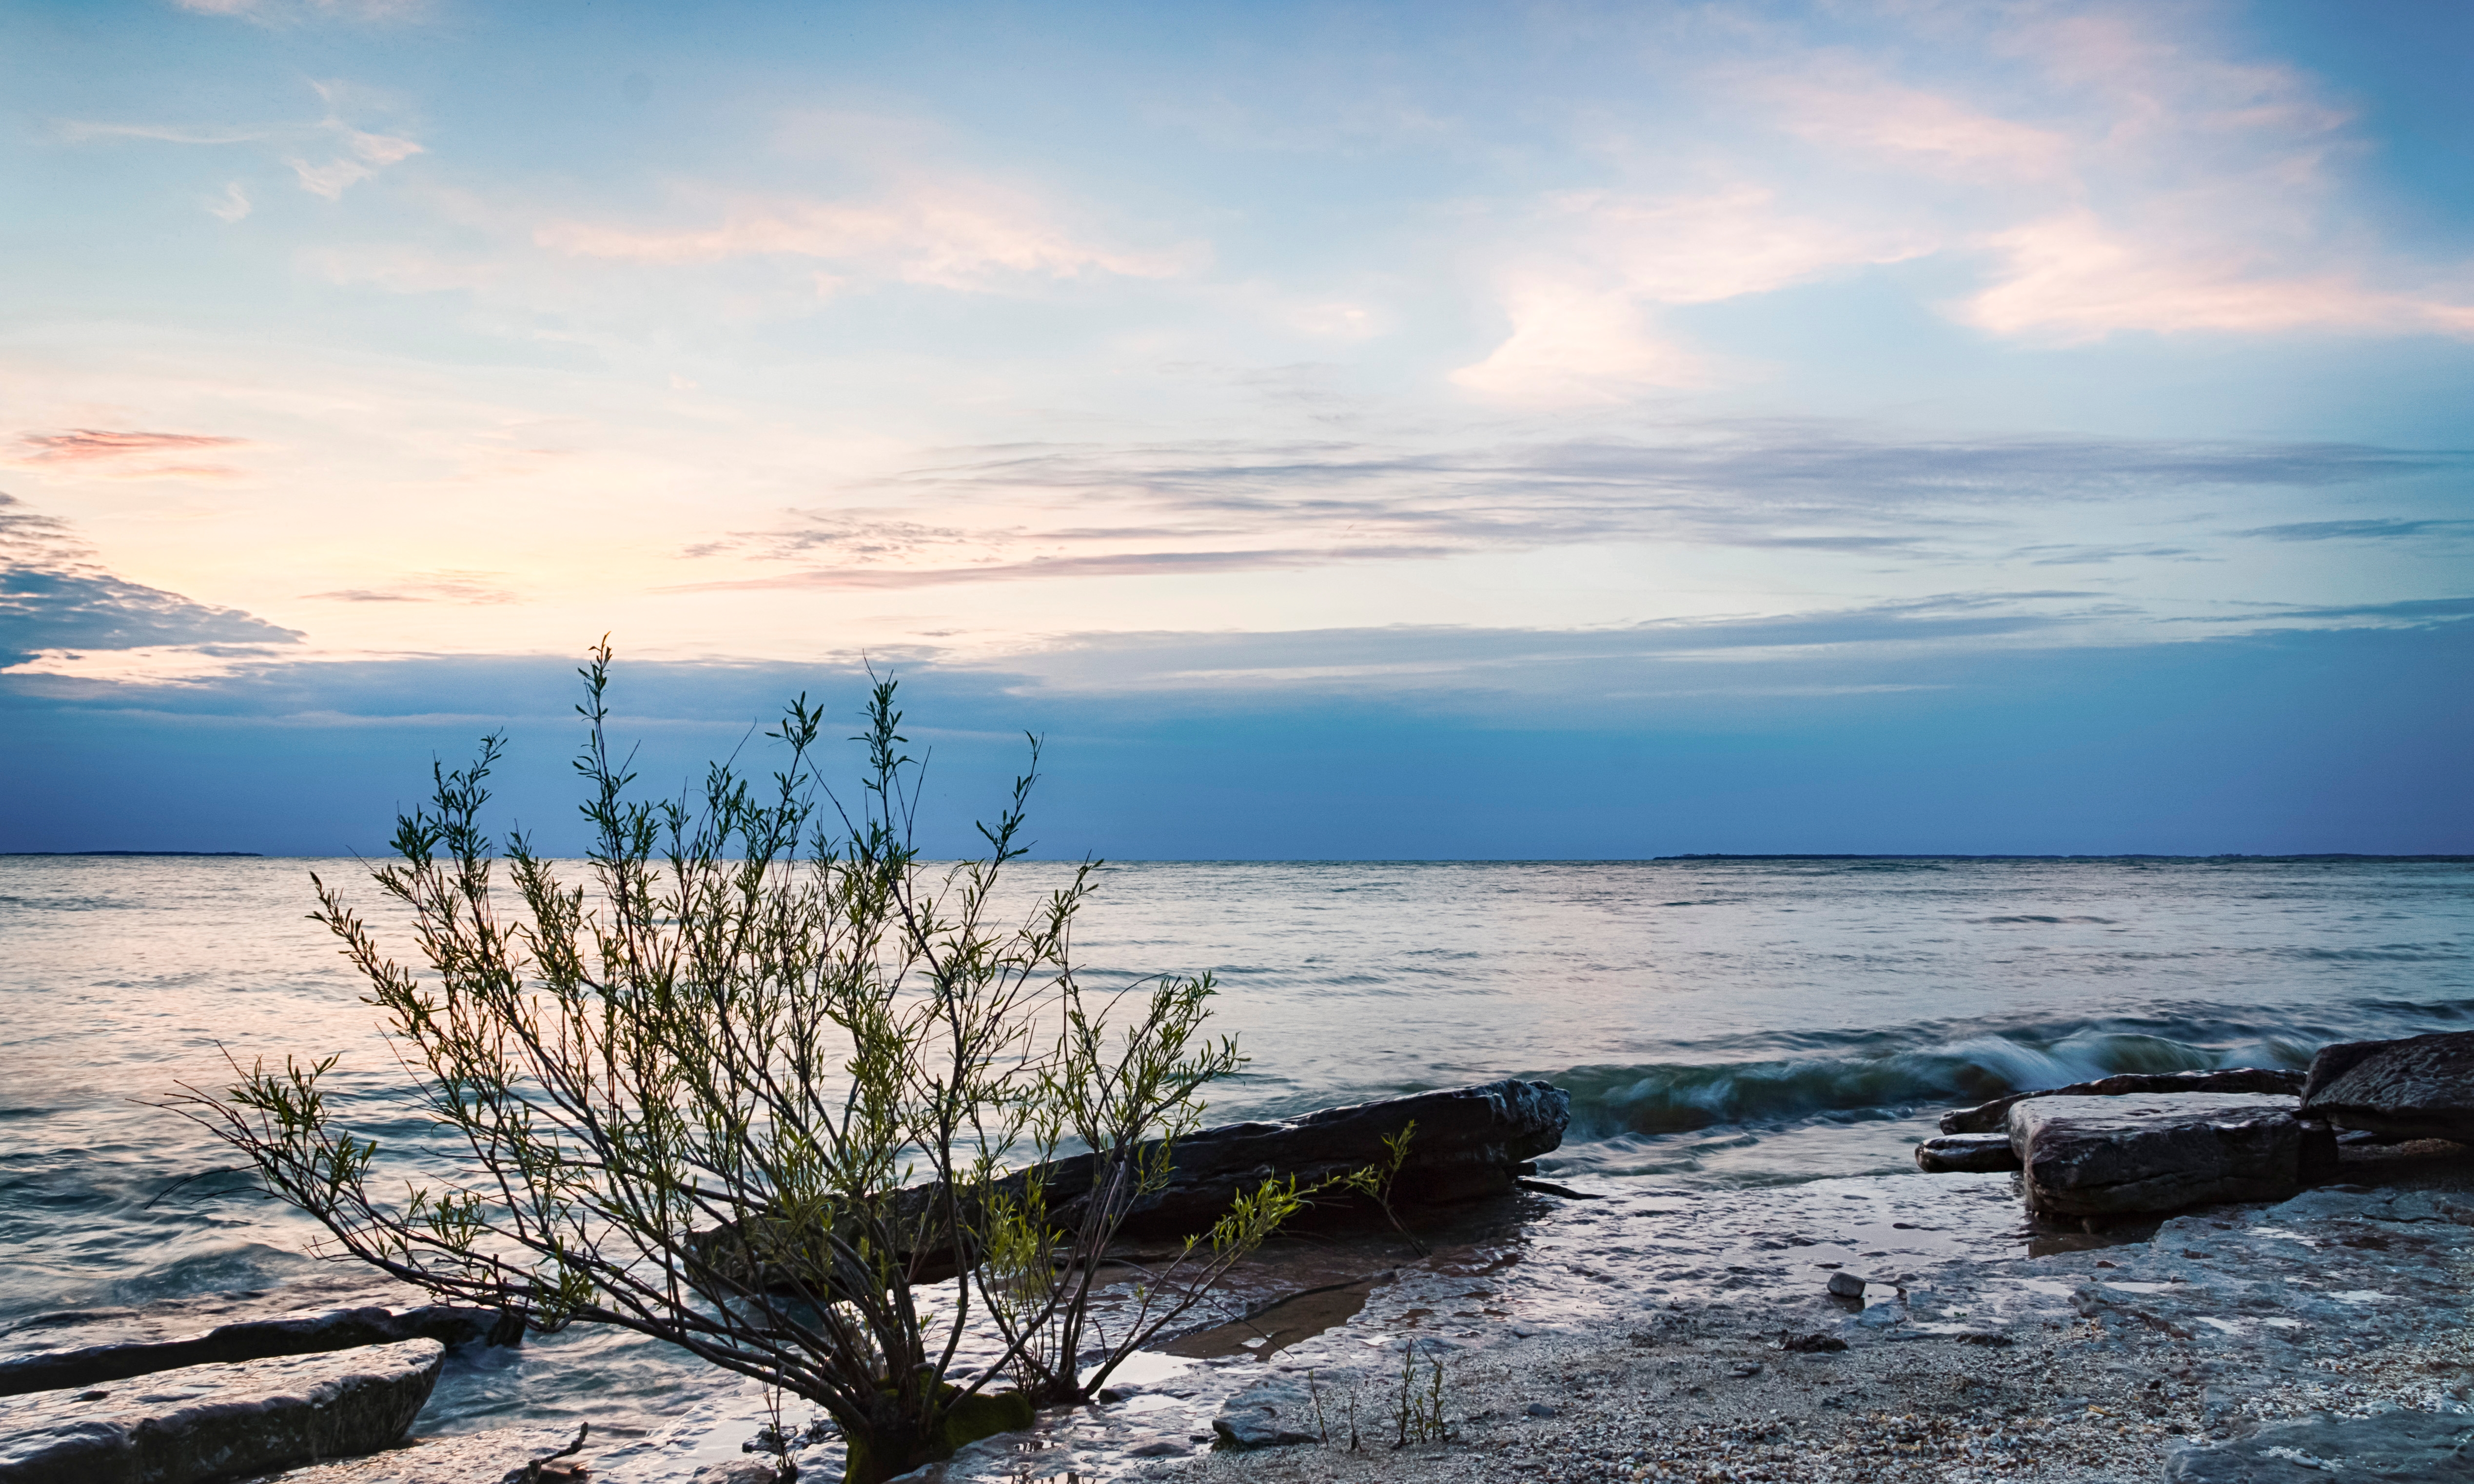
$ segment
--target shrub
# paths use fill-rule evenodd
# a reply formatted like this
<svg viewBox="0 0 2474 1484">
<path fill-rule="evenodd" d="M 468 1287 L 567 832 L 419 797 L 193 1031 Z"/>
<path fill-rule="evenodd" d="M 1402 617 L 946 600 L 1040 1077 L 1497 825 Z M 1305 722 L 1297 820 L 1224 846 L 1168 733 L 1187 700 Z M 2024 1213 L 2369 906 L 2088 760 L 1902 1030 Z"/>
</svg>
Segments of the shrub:
<svg viewBox="0 0 2474 1484">
<path fill-rule="evenodd" d="M 638 800 L 607 737 L 611 652 L 605 641 L 583 670 L 588 741 L 577 761 L 594 841 L 580 881 L 512 833 L 497 851 L 479 821 L 503 740 L 491 736 L 468 767 L 434 766 L 431 802 L 402 818 L 376 885 L 408 911 L 426 977 L 392 960 L 339 888 L 313 878 L 322 921 L 364 978 L 423 1110 L 456 1151 L 445 1179 L 382 1182 L 379 1143 L 346 1127 L 327 1084 L 338 1058 L 242 1065 L 221 1096 L 190 1089 L 170 1104 L 249 1156 L 268 1190 L 318 1219 L 337 1250 L 442 1298 L 517 1311 L 539 1333 L 580 1322 L 621 1326 L 815 1403 L 845 1431 L 854 1480 L 885 1479 L 1027 1416 L 1030 1405 L 1082 1399 L 1127 1352 L 1186 1311 L 1311 1194 L 1269 1180 L 1135 1291 L 1114 1333 L 1094 1319 L 1095 1275 L 1128 1207 L 1166 1175 L 1176 1137 L 1200 1122 L 1202 1086 L 1243 1064 L 1232 1040 L 1205 1040 L 1209 979 L 1152 981 L 1128 1025 L 1087 1001 L 1070 963 L 1070 927 L 1095 883 L 1088 860 L 1019 919 L 999 916 L 999 880 L 1019 856 L 1040 742 L 974 860 L 934 867 L 914 845 L 920 766 L 907 754 L 894 681 L 871 677 L 861 788 L 844 801 L 816 773 L 822 713 L 800 696 L 771 734 L 785 761 L 762 787 L 724 763 L 709 767 L 698 803 Z M 1092 1191 L 1051 1211 L 1046 1165 L 1070 1141 L 1094 1153 Z M 992 1325 L 1005 1353 L 962 1385 L 947 1378 L 972 1325 Z M 982 1395 L 1001 1373 L 1021 1381 L 1021 1398 Z"/>
</svg>

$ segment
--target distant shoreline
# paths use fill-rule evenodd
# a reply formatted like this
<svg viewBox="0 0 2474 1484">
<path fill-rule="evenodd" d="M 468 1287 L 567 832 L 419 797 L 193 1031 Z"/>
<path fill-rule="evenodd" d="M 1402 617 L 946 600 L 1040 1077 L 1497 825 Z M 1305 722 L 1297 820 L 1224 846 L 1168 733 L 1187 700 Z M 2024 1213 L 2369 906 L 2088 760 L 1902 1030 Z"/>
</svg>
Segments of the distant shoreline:
<svg viewBox="0 0 2474 1484">
<path fill-rule="evenodd" d="M 76 857 L 147 858 L 234 858 L 266 859 L 261 852 L 230 851 L 133 850 L 85 850 L 82 851 L 27 851 L 0 852 L 0 858 L 54 858 Z"/>
<path fill-rule="evenodd" d="M 1692 863 L 1961 862 L 1974 863 L 2034 862 L 2079 863 L 2130 862 L 2259 864 L 2474 864 L 2474 854 L 2390 854 L 2330 852 L 2285 854 L 2204 854 L 2122 853 L 2115 854 L 2005 853 L 1726 853 L 1712 852 L 1628 858 L 1326 858 L 1305 859 L 1126 858 L 1110 861 L 1111 865 L 1185 864 L 1339 865 L 1616 864 Z M 0 851 L 0 859 L 52 858 L 277 859 L 261 851 L 76 850 L 72 851 Z M 286 859 L 326 859 L 329 857 L 282 856 Z M 1053 864 L 1048 857 L 1033 857 L 1033 862 Z"/>
</svg>

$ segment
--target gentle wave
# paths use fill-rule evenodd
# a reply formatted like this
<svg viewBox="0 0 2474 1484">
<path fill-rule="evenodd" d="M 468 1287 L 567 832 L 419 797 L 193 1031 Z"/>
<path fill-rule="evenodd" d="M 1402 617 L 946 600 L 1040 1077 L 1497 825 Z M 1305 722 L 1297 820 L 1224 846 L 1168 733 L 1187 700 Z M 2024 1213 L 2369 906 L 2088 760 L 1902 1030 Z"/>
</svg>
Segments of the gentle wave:
<svg viewBox="0 0 2474 1484">
<path fill-rule="evenodd" d="M 2271 1029 L 2232 1019 L 2194 1018 L 2166 1029 L 2116 1020 L 2035 1029 L 2043 1034 L 1984 1033 L 1956 1038 L 1918 1036 L 1903 1047 L 1880 1048 L 1881 1036 L 1864 1037 L 1871 1046 L 1838 1055 L 1775 1057 L 1734 1060 L 1577 1066 L 1549 1077 L 1573 1093 L 1573 1142 L 1686 1131 L 1724 1125 L 1776 1125 L 1825 1115 L 1888 1116 L 1929 1104 L 1971 1105 L 2014 1091 L 2055 1086 L 2123 1073 L 2160 1073 L 2250 1065 L 2302 1070 L 2321 1044 L 2364 1034 L 2408 1034 L 2458 1025 L 2474 1016 L 2474 1003 L 2364 1006 L 2376 1029 L 2304 1024 Z"/>
</svg>

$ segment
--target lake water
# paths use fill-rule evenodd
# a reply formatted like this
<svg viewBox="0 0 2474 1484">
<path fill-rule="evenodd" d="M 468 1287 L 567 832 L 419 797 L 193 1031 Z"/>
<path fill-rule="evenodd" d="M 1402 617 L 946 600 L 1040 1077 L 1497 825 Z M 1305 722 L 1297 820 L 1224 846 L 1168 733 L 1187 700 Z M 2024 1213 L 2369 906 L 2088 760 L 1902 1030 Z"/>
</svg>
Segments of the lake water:
<svg viewBox="0 0 2474 1484">
<path fill-rule="evenodd" d="M 1687 1187 L 1755 1187 L 1913 1169 L 1909 1150 L 1949 1105 L 2117 1071 L 2304 1063 L 2326 1041 L 2464 1028 L 2474 1019 L 2474 861 L 1763 861 L 1595 864 L 1140 864 L 1111 868 L 1077 937 L 1087 982 L 1210 969 L 1222 986 L 1217 1018 L 1255 1059 L 1214 1095 L 1214 1121 L 1282 1113 L 1510 1075 L 1547 1078 L 1574 1091 L 1574 1128 L 1548 1170 Z M 40 1312 L 315 1282 L 304 1221 L 246 1194 L 223 1149 L 148 1100 L 228 1079 L 219 1055 L 343 1054 L 347 1088 L 376 1100 L 392 1067 L 354 981 L 309 912 L 309 871 L 351 882 L 361 868 L 348 860 L 0 859 L 0 1326 Z M 577 1333 L 449 1374 L 424 1428 L 570 1416 L 588 1386 L 599 1406 L 660 1408 L 714 1384 L 632 1337 Z M 390 1144 L 421 1144 L 420 1125 L 383 1119 L 371 1128 Z"/>
</svg>

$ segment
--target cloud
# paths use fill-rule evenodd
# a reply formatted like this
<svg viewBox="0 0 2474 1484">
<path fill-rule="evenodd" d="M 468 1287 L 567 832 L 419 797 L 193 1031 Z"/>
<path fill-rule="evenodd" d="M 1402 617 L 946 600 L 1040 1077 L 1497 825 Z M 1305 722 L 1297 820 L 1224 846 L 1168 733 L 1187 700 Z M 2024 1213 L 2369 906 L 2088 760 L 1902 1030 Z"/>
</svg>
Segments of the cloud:
<svg viewBox="0 0 2474 1484">
<path fill-rule="evenodd" d="M 297 157 L 287 158 L 304 190 L 330 200 L 339 200 L 347 187 L 375 176 L 381 169 L 424 152 L 421 145 L 407 138 L 366 132 L 353 128 L 331 115 L 319 127 L 340 137 L 347 153 L 317 165 Z M 331 97 L 328 85 L 320 85 L 321 95 Z"/>
<path fill-rule="evenodd" d="M 1146 446 L 1012 445 L 976 450 L 851 486 L 853 505 L 794 511 L 773 529 L 735 530 L 690 546 L 684 556 L 757 568 L 692 587 L 901 589 L 963 583 L 1306 568 L 1624 542 L 1867 556 L 1909 562 L 2056 565 L 2207 558 L 2177 526 L 2171 540 L 2083 542 L 2050 524 L 2057 510 L 2135 505 L 2143 522 L 2175 523 L 2185 503 L 2256 492 L 2370 484 L 2466 467 L 2468 458 L 2341 445 L 2229 445 L 2085 438 L 1892 440 L 1860 437 L 1829 424 L 1783 421 L 1678 425 L 1666 441 L 1574 440 L 1423 451 L 1355 441 Z"/>
<path fill-rule="evenodd" d="M 977 182 L 913 182 L 870 199 L 838 201 L 782 197 L 746 200 L 727 207 L 714 225 L 685 229 L 645 229 L 570 221 L 546 224 L 533 234 L 538 246 L 566 255 L 666 268 L 752 257 L 805 258 L 835 265 L 844 272 L 952 289 L 984 292 L 1025 279 L 1065 280 L 1103 275 L 1160 280 L 1188 272 L 1200 262 L 1201 250 L 1191 247 L 1146 253 L 1110 248 L 1087 241 L 1056 223 L 1043 204 L 1027 194 Z M 830 292 L 838 280 L 819 280 L 820 291 Z"/>
<path fill-rule="evenodd" d="M 1072 635 L 982 662 L 939 661 L 943 668 L 1017 673 L 1034 690 L 1079 693 L 1250 693 L 1289 692 L 1528 693 L 1566 698 L 1576 686 L 1595 693 L 1610 686 L 1682 693 L 1833 693 L 1911 689 L 1919 682 L 1878 671 L 1854 676 L 1845 667 L 1960 650 L 2053 645 L 2091 616 L 2122 607 L 2104 595 L 2072 591 L 1987 591 L 1778 615 L 1735 615 L 1575 629 L 1553 629 L 1427 624 L 1232 633 L 1152 632 Z"/>
<path fill-rule="evenodd" d="M 287 25 L 338 17 L 367 22 L 380 22 L 417 19 L 427 15 L 433 8 L 429 0 L 173 0 L 180 9 L 200 14 L 245 19 L 266 25 Z"/>
<path fill-rule="evenodd" d="M 2004 118 L 1952 96 L 1900 84 L 1834 58 L 1807 73 L 1747 77 L 1745 90 L 1765 103 L 1775 125 L 1833 151 L 1854 151 L 1899 160 L 1916 168 L 1980 181 L 2051 181 L 2068 170 L 2073 141 L 2064 131 Z"/>
<path fill-rule="evenodd" d="M 410 575 L 399 582 L 379 587 L 343 589 L 303 595 L 303 599 L 361 603 L 428 603 L 439 602 L 492 605 L 523 602 L 522 595 L 502 583 L 506 573 L 493 572 L 445 570 Z"/>
<path fill-rule="evenodd" d="M 238 476 L 239 471 L 225 465 L 194 462 L 163 463 L 164 457 L 176 458 L 209 450 L 247 447 L 247 439 L 212 435 L 80 428 L 59 433 L 23 435 L 17 442 L 26 452 L 13 462 L 31 466 L 58 465 L 97 466 L 93 472 L 116 478 L 218 478 Z"/>
<path fill-rule="evenodd" d="M 2435 535 L 2451 536 L 2474 532 L 2474 520 L 2419 519 L 2361 519 L 2287 523 L 2247 529 L 2234 534 L 2292 542 L 2312 542 L 2333 540 L 2396 540 Z"/>
<path fill-rule="evenodd" d="M 29 434 L 20 439 L 22 445 L 35 450 L 28 461 L 42 463 L 79 463 L 245 445 L 245 440 L 227 436 L 82 428 L 56 434 Z"/>
<path fill-rule="evenodd" d="M 897 590 L 969 582 L 1012 581 L 1049 578 L 1153 576 L 1315 567 L 1352 561 L 1417 560 L 1454 554 L 1453 547 L 1338 545 L 1321 547 L 1125 551 L 1075 556 L 1038 557 L 960 568 L 823 568 L 774 576 L 677 585 L 667 590 L 677 592 L 772 589 L 804 587 Z"/>
<path fill-rule="evenodd" d="M 1984 243 L 2000 261 L 2000 281 L 1958 305 L 1959 318 L 2000 335 L 2038 335 L 2063 343 L 2088 343 L 2118 331 L 2258 333 L 2316 329 L 2373 333 L 2430 332 L 2474 337 L 2474 303 L 2367 288 L 2339 271 L 2298 278 L 2263 270 L 2255 247 L 2185 234 L 2161 240 L 2110 230 L 2093 211 L 2074 211 L 1993 234 Z"/>
<path fill-rule="evenodd" d="M 1659 308 L 1709 304 L 1765 293 L 1843 270 L 1904 260 L 1931 250 L 1934 239 L 1908 228 L 1875 228 L 1786 211 L 1770 188 L 1741 184 L 1714 193 L 1653 198 L 1609 191 L 1560 192 L 1548 197 L 1522 234 L 1550 238 L 1553 246 L 1525 255 L 1503 277 L 1501 291 L 1511 332 L 1485 359 L 1452 372 L 1452 382 L 1494 399 L 1535 405 L 1623 400 L 1640 388 L 1696 387 L 1715 378 L 1710 359 L 1668 338 L 1655 316 Z"/>
<path fill-rule="evenodd" d="M 1746 375 L 1673 329 L 1665 310 L 1752 298 L 1880 265 L 1933 258 L 1977 281 L 1940 306 L 1948 317 L 1995 336 L 2073 347 L 2127 332 L 2256 336 L 2299 333 L 2474 336 L 2474 261 L 2421 262 L 2382 248 L 2342 167 L 2365 148 L 2348 114 L 2296 69 L 2223 61 L 2224 43 L 2186 12 L 2028 7 L 1934 13 L 1935 47 L 1897 46 L 1916 34 L 1799 49 L 1777 36 L 1758 63 L 1705 66 L 1695 128 L 1652 149 L 1606 145 L 1608 186 L 1542 193 L 1506 215 L 1486 255 L 1506 332 L 1486 356 L 1452 373 L 1452 382 L 1491 400 L 1540 407 L 1631 401 L 1645 392 L 1708 385 Z M 1962 81 L 1910 78 L 1955 46 L 1984 57 Z M 1718 189 L 1675 189 L 1686 181 L 1719 181 Z"/>
<path fill-rule="evenodd" d="M 126 580 L 100 567 L 90 547 L 62 521 L 35 513 L 14 498 L 0 493 L 0 670 L 25 666 L 47 655 L 88 650 L 128 650 L 166 646 L 196 650 L 248 646 L 247 653 L 262 653 L 256 646 L 295 644 L 304 636 L 239 610 L 200 603 L 179 595 Z"/>
<path fill-rule="evenodd" d="M 328 200 L 339 200 L 347 188 L 424 151 L 421 143 L 400 134 L 377 133 L 358 127 L 343 115 L 386 107 L 364 88 L 332 81 L 310 84 L 327 109 L 326 116 L 314 124 L 228 127 L 79 121 L 60 124 L 61 136 L 70 141 L 122 138 L 192 145 L 219 145 L 277 141 L 298 144 L 330 140 L 341 152 L 316 162 L 298 150 L 282 157 L 304 190 Z M 240 183 L 232 182 L 223 203 L 208 209 L 230 222 L 249 214 L 250 203 Z M 261 15 L 268 8 L 246 4 L 190 6 L 217 13 Z"/>
<path fill-rule="evenodd" d="M 98 138 L 125 138 L 203 146 L 225 145 L 267 140 L 285 131 L 274 128 L 220 128 L 169 125 L 131 124 L 67 120 L 59 126 L 61 137 L 74 143 Z"/>
</svg>

